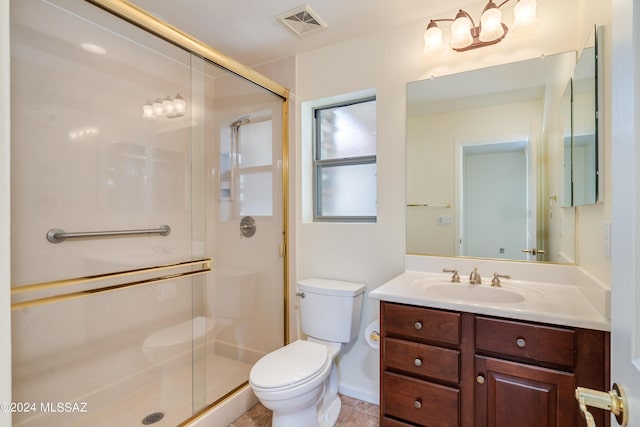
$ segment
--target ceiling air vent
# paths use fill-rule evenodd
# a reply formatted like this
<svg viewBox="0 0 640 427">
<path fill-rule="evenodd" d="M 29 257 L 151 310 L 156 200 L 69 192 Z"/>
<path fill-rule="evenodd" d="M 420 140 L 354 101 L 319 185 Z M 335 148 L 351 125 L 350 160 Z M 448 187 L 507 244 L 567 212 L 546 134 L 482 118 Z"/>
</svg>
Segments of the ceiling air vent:
<svg viewBox="0 0 640 427">
<path fill-rule="evenodd" d="M 304 5 L 278 15 L 277 18 L 298 35 L 301 36 L 320 29 L 328 27 L 327 25 L 308 5 Z"/>
</svg>

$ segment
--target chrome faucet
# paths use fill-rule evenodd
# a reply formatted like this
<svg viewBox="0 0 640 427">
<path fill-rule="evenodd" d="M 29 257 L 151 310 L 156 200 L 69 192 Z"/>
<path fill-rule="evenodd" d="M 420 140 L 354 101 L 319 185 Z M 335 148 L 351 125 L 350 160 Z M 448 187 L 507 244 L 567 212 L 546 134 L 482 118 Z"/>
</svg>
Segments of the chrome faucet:
<svg viewBox="0 0 640 427">
<path fill-rule="evenodd" d="M 475 269 L 471 272 L 469 279 L 469 283 L 472 285 L 478 285 L 482 283 L 480 274 L 478 273 L 477 268 L 473 268 Z"/>
<path fill-rule="evenodd" d="M 493 278 L 491 282 L 491 286 L 494 287 L 501 287 L 501 285 L 500 278 L 511 279 L 511 276 L 509 275 L 501 275 L 497 273 L 494 273 Z"/>
<path fill-rule="evenodd" d="M 460 283 L 460 278 L 458 270 L 454 269 L 443 269 L 443 272 L 448 273 L 453 273 L 452 275 L 451 282 L 454 283 Z"/>
</svg>

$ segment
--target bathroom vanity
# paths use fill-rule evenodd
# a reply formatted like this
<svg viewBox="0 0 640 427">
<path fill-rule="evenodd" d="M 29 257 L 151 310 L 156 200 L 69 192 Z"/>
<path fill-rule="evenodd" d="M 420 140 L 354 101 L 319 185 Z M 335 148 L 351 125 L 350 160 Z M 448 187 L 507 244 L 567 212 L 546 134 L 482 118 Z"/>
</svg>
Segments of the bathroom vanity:
<svg viewBox="0 0 640 427">
<path fill-rule="evenodd" d="M 476 427 L 495 426 L 542 427 L 586 426 L 575 399 L 575 388 L 579 386 L 597 389 L 607 389 L 609 385 L 609 333 L 606 319 L 593 312 L 586 299 L 574 295 L 571 301 L 563 301 L 564 296 L 549 298 L 543 286 L 512 286 L 505 284 L 503 288 L 493 288 L 488 284 L 473 286 L 463 283 L 451 284 L 442 276 L 408 272 L 373 291 L 370 296 L 380 300 L 380 405 L 382 426 Z M 609 425 L 609 420 L 603 412 L 593 411 L 597 426 Z M 558 310 L 557 322 L 553 320 L 553 310 Z M 560 289 L 571 294 L 576 289 Z M 511 292 L 524 298 L 510 297 Z M 435 294 L 429 288 L 439 290 Z"/>
</svg>

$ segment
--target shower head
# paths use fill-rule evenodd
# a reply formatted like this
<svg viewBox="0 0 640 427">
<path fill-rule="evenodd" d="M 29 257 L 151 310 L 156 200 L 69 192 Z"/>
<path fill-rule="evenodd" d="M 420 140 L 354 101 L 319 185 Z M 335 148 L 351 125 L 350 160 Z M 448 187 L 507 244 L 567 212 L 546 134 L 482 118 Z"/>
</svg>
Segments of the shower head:
<svg viewBox="0 0 640 427">
<path fill-rule="evenodd" d="M 249 115 L 244 115 L 246 116 L 242 116 L 232 123 L 230 125 L 233 131 L 237 131 L 240 126 L 246 124 L 250 122 L 250 118 Z"/>
</svg>

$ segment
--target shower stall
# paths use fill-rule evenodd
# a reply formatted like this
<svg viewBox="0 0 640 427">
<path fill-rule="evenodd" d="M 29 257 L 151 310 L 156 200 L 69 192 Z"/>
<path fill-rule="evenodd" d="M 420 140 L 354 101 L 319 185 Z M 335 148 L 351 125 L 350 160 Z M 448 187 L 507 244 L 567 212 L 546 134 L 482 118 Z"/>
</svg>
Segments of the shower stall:
<svg viewBox="0 0 640 427">
<path fill-rule="evenodd" d="M 287 92 L 247 71 L 231 60 L 216 61 L 217 52 L 122 1 L 82 2 L 75 0 L 13 0 L 11 5 L 11 200 L 13 401 L 20 405 L 13 414 L 14 426 L 87 426 L 182 425 L 247 385 L 249 369 L 256 360 L 285 343 L 286 320 L 286 146 Z"/>
</svg>

